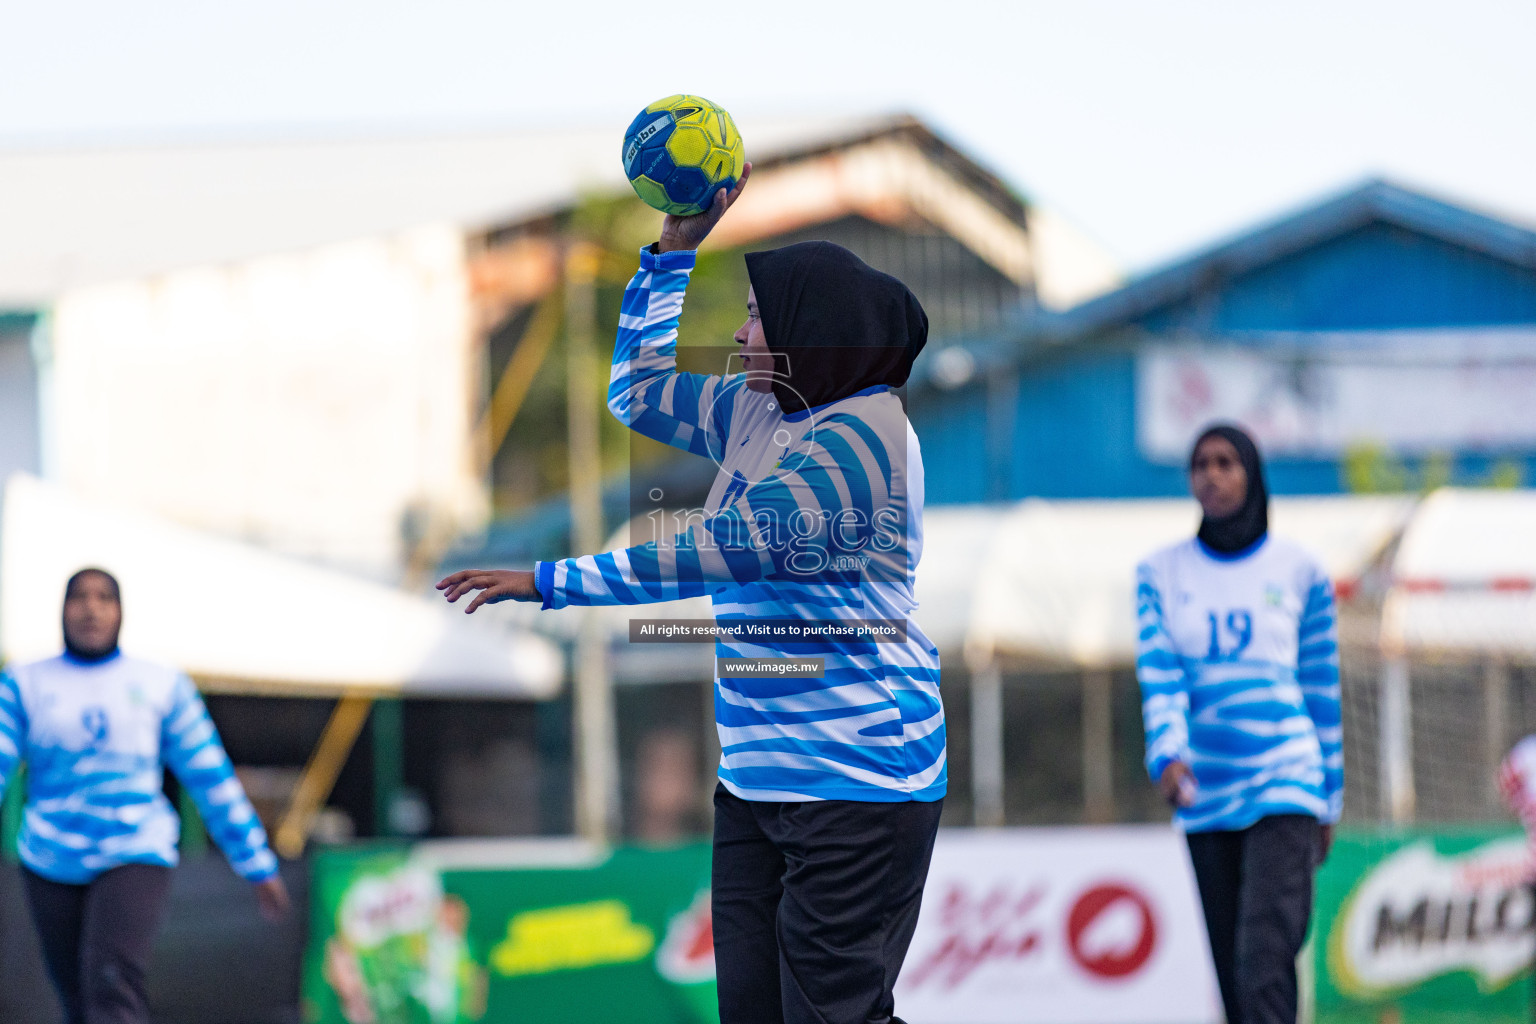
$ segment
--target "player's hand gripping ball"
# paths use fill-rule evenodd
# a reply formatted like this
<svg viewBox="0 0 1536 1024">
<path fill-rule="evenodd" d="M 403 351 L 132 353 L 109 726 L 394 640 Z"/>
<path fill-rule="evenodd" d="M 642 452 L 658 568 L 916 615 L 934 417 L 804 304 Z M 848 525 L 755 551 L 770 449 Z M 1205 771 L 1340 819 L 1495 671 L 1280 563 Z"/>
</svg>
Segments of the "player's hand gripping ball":
<svg viewBox="0 0 1536 1024">
<path fill-rule="evenodd" d="M 622 154 L 625 172 L 639 197 L 650 206 L 676 216 L 693 216 L 709 208 L 719 188 L 732 189 L 741 177 L 745 160 L 743 142 L 730 115 L 721 107 L 699 96 L 674 95 L 650 104 L 633 120 L 626 132 Z"/>
</svg>

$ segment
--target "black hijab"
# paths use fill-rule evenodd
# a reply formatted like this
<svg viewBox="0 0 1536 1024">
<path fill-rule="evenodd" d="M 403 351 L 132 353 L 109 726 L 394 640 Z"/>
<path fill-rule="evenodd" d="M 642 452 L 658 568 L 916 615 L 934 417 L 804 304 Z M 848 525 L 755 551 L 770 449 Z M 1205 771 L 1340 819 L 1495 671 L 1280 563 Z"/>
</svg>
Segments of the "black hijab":
<svg viewBox="0 0 1536 1024">
<path fill-rule="evenodd" d="M 1243 552 L 1265 536 L 1268 526 L 1268 496 L 1261 458 L 1256 445 L 1248 434 L 1235 426 L 1221 424 L 1210 427 L 1201 434 L 1191 451 L 1191 471 L 1193 467 L 1194 454 L 1206 439 L 1216 436 L 1225 439 L 1234 446 L 1247 477 L 1247 492 L 1243 504 L 1231 515 L 1218 518 L 1203 516 L 1197 536 L 1205 546 L 1221 554 L 1230 555 Z"/>
<path fill-rule="evenodd" d="M 78 585 L 88 576 L 94 576 L 102 579 L 110 591 L 113 600 L 121 607 L 121 593 L 119 581 L 108 571 L 95 567 L 88 567 L 77 571 L 69 577 L 65 589 L 65 603 L 69 600 Z M 106 660 L 119 650 L 115 639 L 109 648 L 89 650 L 78 647 L 73 641 L 67 629 L 63 631 L 66 652 L 72 657 L 81 663 L 95 664 Z"/>
<path fill-rule="evenodd" d="M 774 393 L 784 413 L 792 414 L 840 400 L 877 385 L 901 387 L 927 339 L 928 319 L 915 295 L 898 279 L 870 267 L 847 249 L 826 241 L 810 241 L 745 256 L 768 347 L 775 357 Z"/>
</svg>

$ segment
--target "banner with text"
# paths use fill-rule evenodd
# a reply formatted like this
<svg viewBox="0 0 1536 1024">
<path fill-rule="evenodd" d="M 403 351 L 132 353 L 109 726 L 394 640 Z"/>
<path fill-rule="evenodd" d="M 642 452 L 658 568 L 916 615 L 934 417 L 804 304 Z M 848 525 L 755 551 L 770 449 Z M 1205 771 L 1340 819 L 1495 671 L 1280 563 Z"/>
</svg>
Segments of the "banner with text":
<svg viewBox="0 0 1536 1024">
<path fill-rule="evenodd" d="M 1136 414 L 1138 446 L 1145 456 L 1157 462 L 1183 463 L 1198 432 L 1214 420 L 1234 421 L 1248 428 L 1265 451 L 1276 456 L 1337 457 L 1356 445 L 1375 444 L 1409 455 L 1439 452 L 1526 450 L 1536 446 L 1536 354 L 1536 333 L 1521 330 L 1406 332 L 1328 336 L 1305 348 L 1218 345 L 1149 347 L 1137 356 Z"/>
<path fill-rule="evenodd" d="M 959 1024 L 1202 1024 L 1220 1020 L 1219 999 L 1189 859 L 1182 837 L 1168 826 L 1112 826 L 1097 828 L 1045 828 L 942 832 L 933 857 L 921 917 L 897 989 L 897 1012 L 906 1019 Z"/>
<path fill-rule="evenodd" d="M 1447 1020 L 1529 1021 L 1532 999 L 1527 978 L 1536 948 L 1536 909 L 1531 880 L 1531 850 L 1524 836 L 1507 828 L 1407 830 L 1393 833 L 1342 832 L 1318 877 L 1315 938 L 1318 1021 L 1375 1021 L 1386 1010 Z"/>
</svg>

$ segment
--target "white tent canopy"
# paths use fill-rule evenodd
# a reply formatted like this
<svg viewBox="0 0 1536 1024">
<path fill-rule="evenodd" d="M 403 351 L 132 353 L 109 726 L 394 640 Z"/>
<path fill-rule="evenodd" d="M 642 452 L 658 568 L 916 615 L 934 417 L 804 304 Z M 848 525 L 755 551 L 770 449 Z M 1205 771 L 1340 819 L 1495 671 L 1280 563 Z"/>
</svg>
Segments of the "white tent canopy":
<svg viewBox="0 0 1536 1024">
<path fill-rule="evenodd" d="M 1447 488 L 1436 491 L 1423 502 L 1404 534 L 1393 566 L 1394 586 L 1384 607 L 1383 644 L 1403 652 L 1415 651 L 1536 658 L 1536 490 L 1470 490 Z"/>
<path fill-rule="evenodd" d="M 88 564 L 110 569 L 123 585 L 125 611 L 121 642 L 126 651 L 184 668 L 206 686 L 321 694 L 360 690 L 378 695 L 544 697 L 557 691 L 563 672 L 561 654 L 549 641 L 529 633 L 509 630 L 384 586 L 137 515 L 92 505 L 34 478 L 18 473 L 7 482 L 0 536 L 0 649 L 9 660 L 49 657 L 60 649 L 60 605 L 65 581 L 72 572 Z"/>
</svg>

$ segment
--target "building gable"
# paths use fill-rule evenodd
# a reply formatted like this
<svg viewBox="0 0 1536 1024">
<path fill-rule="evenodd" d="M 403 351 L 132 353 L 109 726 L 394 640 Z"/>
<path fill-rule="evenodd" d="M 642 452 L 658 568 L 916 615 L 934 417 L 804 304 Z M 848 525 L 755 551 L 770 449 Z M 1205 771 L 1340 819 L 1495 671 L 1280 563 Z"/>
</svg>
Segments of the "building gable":
<svg viewBox="0 0 1536 1024">
<path fill-rule="evenodd" d="M 1536 323 L 1536 267 L 1522 266 L 1403 225 L 1378 220 L 1231 278 L 1214 271 L 1196 286 L 1192 293 L 1138 319 L 1136 325 L 1152 333 L 1369 330 Z"/>
</svg>

